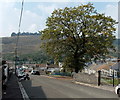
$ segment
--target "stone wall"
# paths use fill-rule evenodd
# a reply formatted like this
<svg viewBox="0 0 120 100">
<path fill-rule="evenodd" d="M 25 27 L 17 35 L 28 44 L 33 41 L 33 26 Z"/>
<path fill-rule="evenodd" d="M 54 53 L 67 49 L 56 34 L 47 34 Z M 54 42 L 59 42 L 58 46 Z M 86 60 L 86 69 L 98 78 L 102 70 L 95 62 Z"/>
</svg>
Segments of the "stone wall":
<svg viewBox="0 0 120 100">
<path fill-rule="evenodd" d="M 74 80 L 80 82 L 86 83 L 93 84 L 97 85 L 98 83 L 98 79 L 94 74 L 90 74 L 90 75 L 86 73 L 75 73 L 73 76 Z"/>
</svg>

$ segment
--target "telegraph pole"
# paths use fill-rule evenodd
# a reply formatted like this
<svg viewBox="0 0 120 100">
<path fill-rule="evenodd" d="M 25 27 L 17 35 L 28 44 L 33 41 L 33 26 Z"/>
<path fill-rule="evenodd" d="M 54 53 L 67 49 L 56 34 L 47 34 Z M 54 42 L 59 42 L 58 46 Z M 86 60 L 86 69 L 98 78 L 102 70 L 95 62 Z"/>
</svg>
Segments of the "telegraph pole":
<svg viewBox="0 0 120 100">
<path fill-rule="evenodd" d="M 21 24 L 23 11 L 24 1 L 24 0 L 22 2 L 22 4 L 20 16 L 18 27 L 18 31 L 16 43 L 15 54 L 15 75 L 16 73 L 16 67 L 18 64 L 18 44 L 20 31 Z"/>
<path fill-rule="evenodd" d="M 120 45 L 118 40 L 118 51 L 117 49 L 118 55 L 118 59 L 117 64 L 118 62 L 118 84 L 120 84 L 120 65 L 119 67 L 120 63 L 119 65 L 120 61 L 119 62 L 120 58 L 120 54 L 119 49 L 120 51 Z M 119 39 L 120 39 L 120 0 L 118 3 L 118 39 Z"/>
</svg>

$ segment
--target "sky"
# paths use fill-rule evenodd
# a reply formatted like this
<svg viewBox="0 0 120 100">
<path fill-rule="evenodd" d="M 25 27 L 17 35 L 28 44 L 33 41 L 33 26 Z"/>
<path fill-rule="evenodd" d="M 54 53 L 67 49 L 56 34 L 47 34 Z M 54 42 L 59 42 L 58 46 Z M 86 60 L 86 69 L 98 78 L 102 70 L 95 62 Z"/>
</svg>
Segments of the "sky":
<svg viewBox="0 0 120 100">
<path fill-rule="evenodd" d="M 45 27 L 46 21 L 46 20 L 51 14 L 55 9 L 67 7 L 71 7 L 78 6 L 82 4 L 85 4 L 89 2 L 92 2 L 96 10 L 100 13 L 105 13 L 105 15 L 110 16 L 117 21 L 118 21 L 118 1 L 116 0 L 81 0 L 45 0 L 24 0 L 24 7 L 22 19 L 21 28 L 21 32 L 37 32 L 43 30 L 46 26 Z M 18 32 L 18 27 L 19 19 L 20 15 L 21 5 L 22 0 L 0 0 L 0 37 L 8 37 L 10 36 L 12 32 Z M 118 33 L 117 30 L 115 35 L 118 36 Z M 118 29 L 117 25 L 116 28 Z"/>
</svg>

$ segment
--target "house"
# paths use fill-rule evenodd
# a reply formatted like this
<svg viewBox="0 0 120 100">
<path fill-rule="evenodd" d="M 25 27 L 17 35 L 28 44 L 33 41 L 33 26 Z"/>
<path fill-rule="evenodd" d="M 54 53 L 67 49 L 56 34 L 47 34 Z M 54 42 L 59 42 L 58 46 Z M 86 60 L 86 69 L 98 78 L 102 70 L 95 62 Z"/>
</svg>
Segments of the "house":
<svg viewBox="0 0 120 100">
<path fill-rule="evenodd" d="M 22 65 L 30 68 L 33 68 L 37 65 L 35 64 L 24 64 Z"/>
<path fill-rule="evenodd" d="M 113 72 L 114 70 L 114 74 L 116 77 L 119 72 L 120 74 L 120 62 L 115 62 L 117 63 L 112 66 L 110 66 L 110 76 L 113 76 Z"/>
<path fill-rule="evenodd" d="M 117 62 L 106 62 L 108 63 L 98 64 L 92 64 L 88 67 L 85 67 L 83 71 L 82 70 L 83 73 L 92 74 L 97 74 L 100 69 L 101 73 L 101 76 L 106 77 L 112 77 L 114 72 L 114 77 L 118 77 L 117 74 L 119 70 L 120 62 L 115 63 Z"/>
<path fill-rule="evenodd" d="M 48 72 L 61 71 L 62 68 L 57 65 L 53 64 L 51 64 L 47 66 L 47 70 Z"/>
<path fill-rule="evenodd" d="M 46 71 L 47 70 L 47 66 L 49 65 L 45 64 L 36 64 L 36 68 L 41 71 Z"/>
<path fill-rule="evenodd" d="M 104 64 L 104 65 L 99 66 L 96 71 L 98 72 L 100 69 L 101 73 L 101 76 L 109 76 L 109 69 L 110 69 L 108 65 Z"/>
<path fill-rule="evenodd" d="M 101 66 L 97 68 L 97 72 L 99 69 L 101 72 L 102 77 L 103 76 L 112 77 L 114 72 L 114 77 L 119 77 L 117 76 L 118 70 L 116 69 L 118 65 L 118 63 L 112 63 L 110 64 L 106 64 Z"/>
<path fill-rule="evenodd" d="M 85 69 L 82 71 L 83 73 L 92 74 L 96 74 L 97 70 L 98 67 L 102 65 L 100 62 L 100 64 L 93 63 L 89 64 L 89 66 L 83 68 Z"/>
</svg>

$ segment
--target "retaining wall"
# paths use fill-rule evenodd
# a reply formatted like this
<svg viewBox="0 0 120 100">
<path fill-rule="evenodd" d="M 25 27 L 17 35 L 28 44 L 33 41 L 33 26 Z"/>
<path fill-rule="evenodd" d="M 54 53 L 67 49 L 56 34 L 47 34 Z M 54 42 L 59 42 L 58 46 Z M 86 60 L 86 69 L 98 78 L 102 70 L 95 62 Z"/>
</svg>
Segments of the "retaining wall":
<svg viewBox="0 0 120 100">
<path fill-rule="evenodd" d="M 93 75 L 95 74 L 90 74 L 90 75 L 86 73 L 77 73 L 76 75 L 76 72 L 73 76 L 74 80 L 80 82 L 86 83 L 93 84 L 97 85 L 98 84 L 98 80 L 97 76 Z"/>
</svg>

